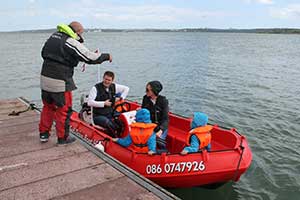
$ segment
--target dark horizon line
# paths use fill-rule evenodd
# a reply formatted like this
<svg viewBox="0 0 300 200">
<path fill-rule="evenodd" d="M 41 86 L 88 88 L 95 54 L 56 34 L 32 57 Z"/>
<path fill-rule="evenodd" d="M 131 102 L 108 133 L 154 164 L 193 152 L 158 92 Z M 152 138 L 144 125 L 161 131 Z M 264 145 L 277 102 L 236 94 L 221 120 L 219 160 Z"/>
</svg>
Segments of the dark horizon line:
<svg viewBox="0 0 300 200">
<path fill-rule="evenodd" d="M 300 32 L 300 28 L 86 28 L 86 32 L 100 31 L 103 32 L 229 32 L 236 33 L 234 32 L 249 33 L 295 33 L 299 34 Z M 0 31 L 0 32 L 4 33 L 23 32 L 35 32 L 33 33 L 56 31 L 55 27 L 50 29 L 37 29 L 27 30 L 5 31 Z"/>
</svg>

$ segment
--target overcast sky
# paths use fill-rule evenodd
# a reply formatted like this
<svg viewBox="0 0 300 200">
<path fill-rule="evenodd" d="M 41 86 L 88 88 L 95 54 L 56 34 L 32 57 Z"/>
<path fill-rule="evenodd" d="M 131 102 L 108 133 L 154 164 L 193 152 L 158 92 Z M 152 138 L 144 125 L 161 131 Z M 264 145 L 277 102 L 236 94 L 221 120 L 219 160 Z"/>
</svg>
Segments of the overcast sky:
<svg viewBox="0 0 300 200">
<path fill-rule="evenodd" d="M 1 2 L 0 13 L 0 31 L 7 31 L 55 28 L 58 23 L 68 23 L 74 20 L 81 22 L 85 28 L 205 28 L 266 28 L 281 27 L 300 28 L 300 0 L 171 0 L 150 0 L 148 1 L 128 0 L 31 0 L 10 0 Z"/>
</svg>

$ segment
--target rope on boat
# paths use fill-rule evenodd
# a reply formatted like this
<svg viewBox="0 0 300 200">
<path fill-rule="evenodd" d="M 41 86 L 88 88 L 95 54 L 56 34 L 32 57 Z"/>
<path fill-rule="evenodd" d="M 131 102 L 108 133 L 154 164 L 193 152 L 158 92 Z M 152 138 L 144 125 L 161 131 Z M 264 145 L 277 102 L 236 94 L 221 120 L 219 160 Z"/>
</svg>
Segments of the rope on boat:
<svg viewBox="0 0 300 200">
<path fill-rule="evenodd" d="M 233 181 L 234 180 L 237 178 L 238 172 L 242 158 L 244 151 L 245 147 L 242 145 L 243 141 L 243 137 L 241 137 L 241 141 L 240 146 L 239 146 L 242 151 L 242 153 L 241 153 L 237 167 L 237 168 L 233 177 Z"/>
</svg>

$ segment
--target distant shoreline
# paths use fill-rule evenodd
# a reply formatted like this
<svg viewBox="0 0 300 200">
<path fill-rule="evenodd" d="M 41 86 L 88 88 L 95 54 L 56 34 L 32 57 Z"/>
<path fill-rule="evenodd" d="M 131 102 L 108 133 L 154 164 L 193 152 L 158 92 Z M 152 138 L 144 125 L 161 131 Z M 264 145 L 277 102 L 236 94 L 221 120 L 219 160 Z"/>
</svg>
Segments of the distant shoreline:
<svg viewBox="0 0 300 200">
<path fill-rule="evenodd" d="M 92 29 L 86 29 L 86 32 L 201 32 L 222 33 L 247 33 L 268 34 L 300 34 L 300 29 L 290 28 L 268 28 L 246 29 L 226 29 L 204 28 L 194 28 L 172 29 L 151 29 L 153 28 L 145 29 L 105 29 L 96 28 Z M 10 31 L 5 32 L 7 31 L 0 32 L 1 33 L 25 32 L 34 33 L 44 33 L 53 32 L 57 29 L 42 29 L 40 30 L 32 30 Z"/>
</svg>

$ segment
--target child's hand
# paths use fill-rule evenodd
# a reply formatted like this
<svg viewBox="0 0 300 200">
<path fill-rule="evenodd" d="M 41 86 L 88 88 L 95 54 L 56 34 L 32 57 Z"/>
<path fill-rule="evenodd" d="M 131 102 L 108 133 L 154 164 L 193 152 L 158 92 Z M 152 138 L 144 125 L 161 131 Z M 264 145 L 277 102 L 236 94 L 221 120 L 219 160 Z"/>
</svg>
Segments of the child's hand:
<svg viewBox="0 0 300 200">
<path fill-rule="evenodd" d="M 179 153 L 182 155 L 186 155 L 188 152 L 184 150 L 183 150 Z"/>
<path fill-rule="evenodd" d="M 161 137 L 161 136 L 163 132 L 162 130 L 159 130 L 156 134 L 157 137 Z"/>
</svg>

